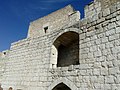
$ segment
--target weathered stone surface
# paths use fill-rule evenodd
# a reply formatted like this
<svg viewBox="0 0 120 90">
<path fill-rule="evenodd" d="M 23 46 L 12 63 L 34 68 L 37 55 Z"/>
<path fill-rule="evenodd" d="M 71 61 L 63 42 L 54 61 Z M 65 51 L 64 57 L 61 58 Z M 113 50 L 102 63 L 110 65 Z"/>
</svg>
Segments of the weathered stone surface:
<svg viewBox="0 0 120 90">
<path fill-rule="evenodd" d="M 40 19 L 33 21 L 30 25 L 28 34 L 28 38 L 15 42 L 11 44 L 10 50 L 4 51 L 0 53 L 0 81 L 4 90 L 8 90 L 9 86 L 12 86 L 16 90 L 57 90 L 59 87 L 64 90 L 78 90 L 120 90 L 120 27 L 120 14 L 119 10 L 120 4 L 119 0 L 96 0 L 85 7 L 85 18 L 79 21 L 80 17 L 79 12 L 74 10 L 70 5 L 51 14 Z"/>
</svg>

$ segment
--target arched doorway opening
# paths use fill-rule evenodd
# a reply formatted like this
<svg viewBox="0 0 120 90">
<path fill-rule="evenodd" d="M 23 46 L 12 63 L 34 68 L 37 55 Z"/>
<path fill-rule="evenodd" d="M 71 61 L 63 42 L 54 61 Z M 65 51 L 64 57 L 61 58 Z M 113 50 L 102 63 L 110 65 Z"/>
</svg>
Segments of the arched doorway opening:
<svg viewBox="0 0 120 90">
<path fill-rule="evenodd" d="M 79 63 L 79 34 L 75 32 L 71 31 L 67 31 L 69 32 L 66 32 L 61 35 L 54 41 L 51 52 L 52 55 L 51 58 L 52 67 L 57 67 L 55 66 L 59 67 L 63 67 L 71 65 L 78 65 Z"/>
<path fill-rule="evenodd" d="M 71 90 L 68 86 L 63 83 L 61 83 L 59 84 L 52 89 L 53 90 Z"/>
</svg>

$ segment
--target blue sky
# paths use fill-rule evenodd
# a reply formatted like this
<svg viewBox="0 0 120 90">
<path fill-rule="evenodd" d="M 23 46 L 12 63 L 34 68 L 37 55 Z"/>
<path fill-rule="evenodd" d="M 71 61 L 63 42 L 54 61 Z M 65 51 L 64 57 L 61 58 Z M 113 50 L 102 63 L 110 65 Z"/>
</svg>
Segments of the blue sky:
<svg viewBox="0 0 120 90">
<path fill-rule="evenodd" d="M 71 4 L 75 9 L 80 11 L 83 17 L 84 6 L 94 0 L 0 0 L 0 51 L 2 51 L 10 48 L 11 43 L 25 38 L 27 37 L 27 35 L 29 24 L 30 22 L 46 15 L 52 12 L 64 7 L 69 4 Z"/>
</svg>

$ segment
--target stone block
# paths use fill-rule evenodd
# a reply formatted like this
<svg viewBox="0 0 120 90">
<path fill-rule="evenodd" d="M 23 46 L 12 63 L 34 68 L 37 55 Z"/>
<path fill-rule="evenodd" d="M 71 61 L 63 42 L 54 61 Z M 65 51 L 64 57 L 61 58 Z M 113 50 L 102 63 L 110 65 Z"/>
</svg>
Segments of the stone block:
<svg viewBox="0 0 120 90">
<path fill-rule="evenodd" d="M 108 30 L 110 30 L 114 28 L 115 30 L 116 26 L 115 22 L 111 23 L 109 23 L 108 28 Z"/>
<path fill-rule="evenodd" d="M 112 61 L 108 61 L 107 64 L 108 69 L 109 68 L 113 68 L 113 65 Z"/>
<path fill-rule="evenodd" d="M 93 75 L 100 75 L 100 69 L 94 69 L 93 71 Z"/>
<path fill-rule="evenodd" d="M 94 46 L 90 47 L 90 52 L 98 51 L 97 50 L 97 46 Z"/>
<path fill-rule="evenodd" d="M 79 74 L 83 76 L 87 75 L 86 74 L 86 70 L 80 70 Z"/>
<path fill-rule="evenodd" d="M 108 37 L 103 37 L 102 39 L 102 43 L 104 43 L 108 42 Z"/>
<path fill-rule="evenodd" d="M 84 70 L 86 70 L 90 68 L 92 68 L 87 64 L 80 64 L 80 65 L 79 69 L 82 70 L 86 69 Z"/>
<path fill-rule="evenodd" d="M 106 76 L 108 75 L 108 69 L 104 67 L 101 67 L 101 75 Z M 106 66 L 105 64 L 104 66 Z"/>
<path fill-rule="evenodd" d="M 111 90 L 111 86 L 112 88 L 111 84 L 105 84 L 104 86 L 104 90 Z"/>
<path fill-rule="evenodd" d="M 96 41 L 95 39 L 95 43 L 98 45 L 101 44 L 101 39 L 97 39 Z"/>
<path fill-rule="evenodd" d="M 120 27 L 117 27 L 116 29 L 116 33 L 120 33 Z"/>
<path fill-rule="evenodd" d="M 105 83 L 107 84 L 111 84 L 115 83 L 114 80 L 114 76 L 110 75 L 112 76 L 105 76 Z"/>
<path fill-rule="evenodd" d="M 97 83 L 98 82 L 97 77 L 98 76 L 91 76 L 90 79 L 92 83 Z"/>
<path fill-rule="evenodd" d="M 106 16 L 110 14 L 110 10 L 111 9 L 108 8 L 104 9 L 103 14 L 103 16 Z"/>
<path fill-rule="evenodd" d="M 102 56 L 102 54 L 100 50 L 99 50 L 95 52 L 94 53 L 94 57 L 98 57 Z"/>
<path fill-rule="evenodd" d="M 109 75 L 116 75 L 118 71 L 118 68 L 109 68 Z"/>
<path fill-rule="evenodd" d="M 115 47 L 111 49 L 113 54 L 119 53 L 120 51 L 120 46 L 116 46 L 118 47 Z"/>
<path fill-rule="evenodd" d="M 106 36 L 109 36 L 115 34 L 115 29 L 111 29 L 111 30 L 106 31 Z"/>
<path fill-rule="evenodd" d="M 108 54 L 107 57 L 108 62 L 109 61 L 116 60 L 116 57 L 112 54 Z"/>
<path fill-rule="evenodd" d="M 117 20 L 119 21 L 120 19 L 120 15 L 116 16 Z"/>
<path fill-rule="evenodd" d="M 104 56 L 102 56 L 98 58 L 97 59 L 98 62 L 102 62 L 106 60 L 106 57 Z"/>
<path fill-rule="evenodd" d="M 117 8 L 116 9 L 116 5 L 112 6 L 110 8 L 110 13 L 114 13 L 115 12 Z"/>
<path fill-rule="evenodd" d="M 117 34 L 109 36 L 109 41 L 116 40 L 114 39 L 119 39 L 119 34 Z"/>
</svg>

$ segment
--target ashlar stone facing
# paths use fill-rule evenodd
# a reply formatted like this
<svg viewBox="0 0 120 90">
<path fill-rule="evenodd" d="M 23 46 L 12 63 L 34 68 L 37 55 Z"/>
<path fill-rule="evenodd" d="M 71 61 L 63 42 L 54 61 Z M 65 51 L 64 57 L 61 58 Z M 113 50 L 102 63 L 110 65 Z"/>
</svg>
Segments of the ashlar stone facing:
<svg viewBox="0 0 120 90">
<path fill-rule="evenodd" d="M 4 90 L 8 90 L 10 86 L 15 90 L 120 90 L 120 4 L 119 0 L 96 0 L 85 7 L 85 17 L 80 21 L 80 13 L 74 9 L 70 4 L 64 8 L 52 13 L 49 15 L 34 21 L 30 23 L 28 32 L 28 36 L 26 39 L 20 40 L 11 44 L 10 50 L 7 50 L 0 53 L 0 82 Z M 103 2 L 109 6 L 103 6 Z"/>
</svg>

